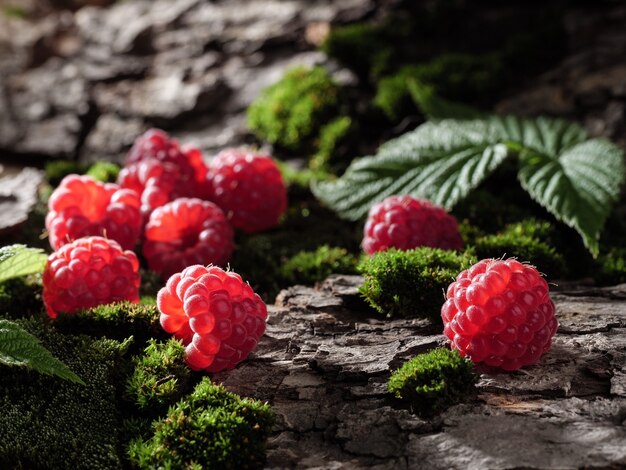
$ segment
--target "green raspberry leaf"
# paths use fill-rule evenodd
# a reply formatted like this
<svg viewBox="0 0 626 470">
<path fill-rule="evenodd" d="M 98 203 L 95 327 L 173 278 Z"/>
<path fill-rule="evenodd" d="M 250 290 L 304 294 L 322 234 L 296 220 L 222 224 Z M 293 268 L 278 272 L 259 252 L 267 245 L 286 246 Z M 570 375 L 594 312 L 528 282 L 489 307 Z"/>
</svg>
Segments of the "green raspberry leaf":
<svg viewBox="0 0 626 470">
<path fill-rule="evenodd" d="M 471 120 L 467 121 L 443 120 L 438 122 L 429 122 L 406 134 L 383 145 L 376 156 L 366 157 L 353 162 L 342 177 L 335 181 L 318 183 L 312 188 L 317 197 L 344 218 L 356 220 L 366 215 L 371 206 L 389 196 L 399 194 L 409 194 L 415 197 L 428 199 L 449 209 L 476 187 L 503 162 L 510 152 L 499 134 L 500 128 L 487 120 Z"/>
<path fill-rule="evenodd" d="M 372 205 L 392 195 L 406 194 L 426 199 L 450 209 L 486 178 L 510 155 L 517 155 L 520 161 L 519 182 L 532 198 L 544 207 L 559 220 L 578 231 L 590 252 L 596 257 L 598 250 L 598 238 L 613 204 L 618 198 L 625 171 L 622 150 L 606 140 L 589 138 L 580 126 L 560 119 L 541 118 L 527 119 L 511 116 L 491 116 L 479 119 L 446 119 L 426 123 L 382 146 L 377 154 L 354 161 L 342 177 L 334 181 L 313 184 L 315 196 L 346 219 L 357 220 L 366 215 Z M 426 111 L 435 117 L 456 112 L 454 104 L 437 102 L 435 110 Z"/>
<path fill-rule="evenodd" d="M 77 383 L 84 384 L 82 380 L 64 364 L 53 356 L 50 352 L 41 345 L 38 339 L 15 323 L 7 320 L 0 320 L 0 363 L 9 366 L 21 366 L 31 368 L 41 373 L 49 375 L 54 375 L 66 380 Z"/>
<path fill-rule="evenodd" d="M 31 248 L 24 245 L 16 244 L 0 248 L 0 283 L 9 279 L 42 272 L 46 266 L 47 256 L 41 249 Z"/>
<path fill-rule="evenodd" d="M 624 175 L 623 153 L 617 146 L 603 139 L 592 139 L 567 148 L 557 154 L 540 153 L 526 148 L 520 155 L 520 168 L 518 176 L 521 184 L 531 197 L 543 206 L 556 217 L 579 232 L 586 246 L 594 256 L 598 255 L 599 248 L 598 243 L 601 230 L 610 212 L 612 204 L 617 200 Z"/>
</svg>

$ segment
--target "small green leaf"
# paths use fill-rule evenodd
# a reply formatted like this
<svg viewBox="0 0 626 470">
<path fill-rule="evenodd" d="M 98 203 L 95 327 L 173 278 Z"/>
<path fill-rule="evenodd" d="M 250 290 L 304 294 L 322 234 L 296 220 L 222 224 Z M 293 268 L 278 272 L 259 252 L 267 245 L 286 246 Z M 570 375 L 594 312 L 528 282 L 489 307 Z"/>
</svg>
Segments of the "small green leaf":
<svg viewBox="0 0 626 470">
<path fill-rule="evenodd" d="M 13 278 L 41 272 L 44 270 L 47 259 L 47 255 L 40 249 L 30 248 L 23 245 L 16 244 L 0 248 L 0 283 Z"/>
<path fill-rule="evenodd" d="M 336 181 L 318 183 L 312 187 L 315 195 L 344 218 L 356 220 L 364 216 L 373 204 L 395 194 L 409 194 L 416 197 L 428 199 L 447 208 L 451 208 L 477 186 L 503 162 L 509 152 L 501 135 L 502 126 L 498 124 L 499 117 L 492 120 L 471 120 L 467 121 L 447 120 L 427 123 L 408 133 L 383 145 L 376 156 L 362 158 L 352 163 L 344 175 Z"/>
<path fill-rule="evenodd" d="M 425 116 L 430 120 L 453 119 L 475 119 L 487 117 L 487 114 L 468 106 L 443 99 L 436 94 L 433 86 L 422 82 L 416 79 L 410 79 L 407 83 L 408 90 L 414 102 Z"/>
<path fill-rule="evenodd" d="M 45 374 L 57 376 L 65 380 L 85 385 L 83 381 L 63 363 L 57 359 L 46 349 L 41 345 L 38 339 L 15 323 L 7 320 L 0 320 L 0 364 L 11 366 L 19 366 L 28 367 Z"/>
<path fill-rule="evenodd" d="M 609 214 L 612 204 L 617 200 L 624 175 L 623 153 L 617 146 L 603 139 L 592 139 L 567 148 L 556 154 L 542 153 L 531 150 L 524 150 L 520 155 L 520 170 L 518 176 L 522 185 L 532 198 L 565 223 L 578 231 L 587 247 L 593 255 L 597 256 L 599 250 L 598 243 L 601 230 Z"/>
</svg>

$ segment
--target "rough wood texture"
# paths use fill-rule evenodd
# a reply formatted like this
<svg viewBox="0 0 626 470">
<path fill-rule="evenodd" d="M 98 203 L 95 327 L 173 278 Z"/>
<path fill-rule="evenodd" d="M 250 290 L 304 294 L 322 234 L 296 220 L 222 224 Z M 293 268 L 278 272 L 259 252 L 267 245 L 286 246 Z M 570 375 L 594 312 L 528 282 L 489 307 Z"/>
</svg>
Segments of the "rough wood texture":
<svg viewBox="0 0 626 470">
<path fill-rule="evenodd" d="M 417 469 L 626 468 L 626 285 L 605 289 L 580 290 L 553 294 L 560 326 L 551 351 L 537 365 L 514 373 L 482 373 L 476 400 L 453 407 L 431 421 L 421 420 L 393 400 L 385 391 L 390 371 L 412 356 L 446 343 L 438 325 L 419 319 L 379 320 L 359 301 L 356 288 L 363 280 L 357 276 L 333 276 L 317 289 L 297 285 L 282 292 L 271 309 L 267 332 L 253 358 L 232 371 L 215 376 L 233 391 L 271 402 L 279 420 L 270 442 L 268 467 Z"/>
</svg>

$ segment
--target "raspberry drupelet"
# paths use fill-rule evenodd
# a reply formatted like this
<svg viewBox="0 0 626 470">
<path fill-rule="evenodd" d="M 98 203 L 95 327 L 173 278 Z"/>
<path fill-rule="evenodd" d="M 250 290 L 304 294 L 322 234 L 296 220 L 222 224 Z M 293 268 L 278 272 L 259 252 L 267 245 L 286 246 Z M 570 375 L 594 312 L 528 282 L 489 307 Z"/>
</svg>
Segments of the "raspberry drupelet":
<svg viewBox="0 0 626 470">
<path fill-rule="evenodd" d="M 49 233 L 50 243 L 53 249 L 57 249 L 65 244 L 82 237 L 100 235 L 116 241 L 125 249 L 133 249 L 140 236 L 142 225 L 139 196 L 133 191 L 121 188 L 117 184 L 107 183 L 101 183 L 88 176 L 67 175 L 53 192 L 48 202 L 48 212 L 45 225 Z"/>
<path fill-rule="evenodd" d="M 118 184 L 123 188 L 132 190 L 140 195 L 142 216 L 145 224 L 153 210 L 180 197 L 193 196 L 193 185 L 185 184 L 185 180 L 180 178 L 180 173 L 178 167 L 171 163 L 164 163 L 154 159 L 147 159 L 129 165 L 122 169 L 118 176 Z"/>
<path fill-rule="evenodd" d="M 401 196 L 392 196 L 375 205 L 370 209 L 364 229 L 364 237 L 362 243 L 363 250 L 369 254 L 393 248 L 407 250 L 423 246 L 436 248 L 457 250 L 463 248 L 463 242 L 456 219 L 440 207 L 426 200 L 417 199 L 407 195 Z"/>
<path fill-rule="evenodd" d="M 118 243 L 113 240 L 95 236 L 79 239 L 62 247 L 49 256 L 43 275 L 43 299 L 48 315 L 55 319 L 60 312 L 71 314 L 78 310 L 119 301 L 127 300 L 135 303 L 139 302 L 139 288 L 140 282 L 138 258 L 131 250 L 124 251 Z"/>
<path fill-rule="evenodd" d="M 164 280 L 188 266 L 198 264 L 216 264 L 223 265 L 227 263 L 234 248 L 233 231 L 222 210 L 213 203 L 194 198 L 179 198 L 153 211 L 145 228 L 145 239 L 143 247 L 143 253 L 150 269 L 160 274 Z"/>
<path fill-rule="evenodd" d="M 534 267 L 513 259 L 503 260 L 485 259 L 459 274 L 456 281 L 449 286 L 441 313 L 444 324 L 444 334 L 452 341 L 452 349 L 456 349 L 475 363 L 482 363 L 509 371 L 537 363 L 541 356 L 548 351 L 558 325 L 555 315 L 555 306 L 549 295 L 549 288 L 546 281 Z"/>
<path fill-rule="evenodd" d="M 171 276 L 164 287 L 157 294 L 157 305 L 161 313 L 160 320 L 163 329 L 183 341 L 186 346 L 186 357 L 188 364 L 192 369 L 214 372 L 235 367 L 238 363 L 245 359 L 254 348 L 265 331 L 265 321 L 267 317 L 267 308 L 263 301 L 239 275 L 233 272 L 227 272 L 215 266 L 194 265 L 188 267 L 181 272 Z"/>
<path fill-rule="evenodd" d="M 287 192 L 279 168 L 270 156 L 258 155 L 243 149 L 227 149 L 216 156 L 209 162 L 209 198 L 225 211 L 233 226 L 248 233 L 256 232 L 268 229 L 277 225 L 287 206 Z"/>
</svg>

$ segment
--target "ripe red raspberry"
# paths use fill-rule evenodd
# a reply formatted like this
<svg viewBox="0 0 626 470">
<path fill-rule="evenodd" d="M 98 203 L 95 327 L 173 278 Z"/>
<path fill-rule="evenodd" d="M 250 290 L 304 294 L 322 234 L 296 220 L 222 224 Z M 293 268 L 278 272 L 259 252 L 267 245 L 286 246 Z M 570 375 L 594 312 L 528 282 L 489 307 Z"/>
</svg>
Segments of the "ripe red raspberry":
<svg viewBox="0 0 626 470">
<path fill-rule="evenodd" d="M 447 299 L 442 308 L 441 314 L 444 324 L 444 333 L 452 342 L 452 349 L 458 349 L 462 356 L 467 356 L 475 363 L 483 363 L 510 371 L 538 362 L 539 358 L 549 349 L 558 325 L 555 315 L 555 307 L 550 297 L 548 284 L 535 268 L 512 259 L 506 260 L 485 259 L 459 274 L 456 281 L 451 284 L 447 291 Z"/>
<path fill-rule="evenodd" d="M 189 366 L 195 370 L 205 370 L 212 372 L 233 368 L 247 356 L 254 349 L 265 330 L 266 306 L 262 300 L 240 276 L 233 272 L 226 272 L 218 267 L 196 265 L 188 267 L 181 272 L 171 276 L 164 287 L 157 294 L 157 305 L 161 313 L 160 322 L 164 330 L 182 340 L 186 346 L 186 356 Z"/>
<path fill-rule="evenodd" d="M 188 266 L 198 264 L 223 264 L 227 263 L 234 247 L 233 240 L 233 230 L 221 209 L 214 204 L 210 202 L 192 198 L 180 198 L 154 210 L 145 229 L 145 240 L 143 248 L 143 253 L 151 270 L 160 273 L 164 279 Z"/>
<path fill-rule="evenodd" d="M 207 197 L 206 189 L 207 169 L 200 151 L 194 147 L 181 148 L 178 140 L 170 138 L 164 131 L 157 129 L 150 129 L 136 139 L 127 157 L 126 166 L 147 160 L 155 160 L 173 165 L 178 169 L 177 182 L 178 190 L 185 188 L 185 192 L 181 192 L 180 196 L 198 197 L 203 198 Z"/>
<path fill-rule="evenodd" d="M 93 235 L 99 235 L 117 241 L 125 249 L 132 249 L 140 236 L 142 224 L 140 212 L 140 198 L 134 191 L 120 188 L 117 184 L 107 183 L 101 183 L 88 176 L 68 175 L 62 181 L 52 194 L 48 202 L 49 211 L 46 218 L 46 227 L 49 233 L 50 243 L 53 249 L 57 249 L 70 241 Z"/>
<path fill-rule="evenodd" d="M 96 236 L 79 239 L 62 247 L 49 256 L 43 275 L 43 299 L 49 316 L 55 318 L 59 312 L 73 313 L 78 310 L 119 301 L 127 300 L 135 303 L 139 303 L 139 288 L 140 282 L 138 258 L 131 250 L 124 251 L 116 241 Z"/>
<path fill-rule="evenodd" d="M 401 196 L 392 196 L 375 205 L 370 209 L 364 229 L 364 238 L 361 245 L 368 255 L 394 247 L 403 250 L 407 250 L 422 246 L 445 249 L 462 249 L 463 243 L 456 219 L 440 207 L 426 200 L 417 199 L 407 195 Z"/>
<path fill-rule="evenodd" d="M 164 163 L 154 159 L 147 159 L 129 165 L 121 170 L 118 177 L 118 183 L 121 187 L 137 192 L 141 198 L 141 213 L 146 224 L 153 210 L 177 198 L 192 196 L 189 185 L 180 177 L 180 173 L 176 165 L 169 163 Z"/>
<path fill-rule="evenodd" d="M 227 149 L 216 156 L 209 164 L 209 198 L 222 208 L 231 221 L 234 227 L 250 233 L 267 229 L 277 225 L 287 206 L 287 198 L 286 189 L 280 171 L 274 161 L 268 156 L 256 155 L 248 151 L 239 149 Z"/>
</svg>

